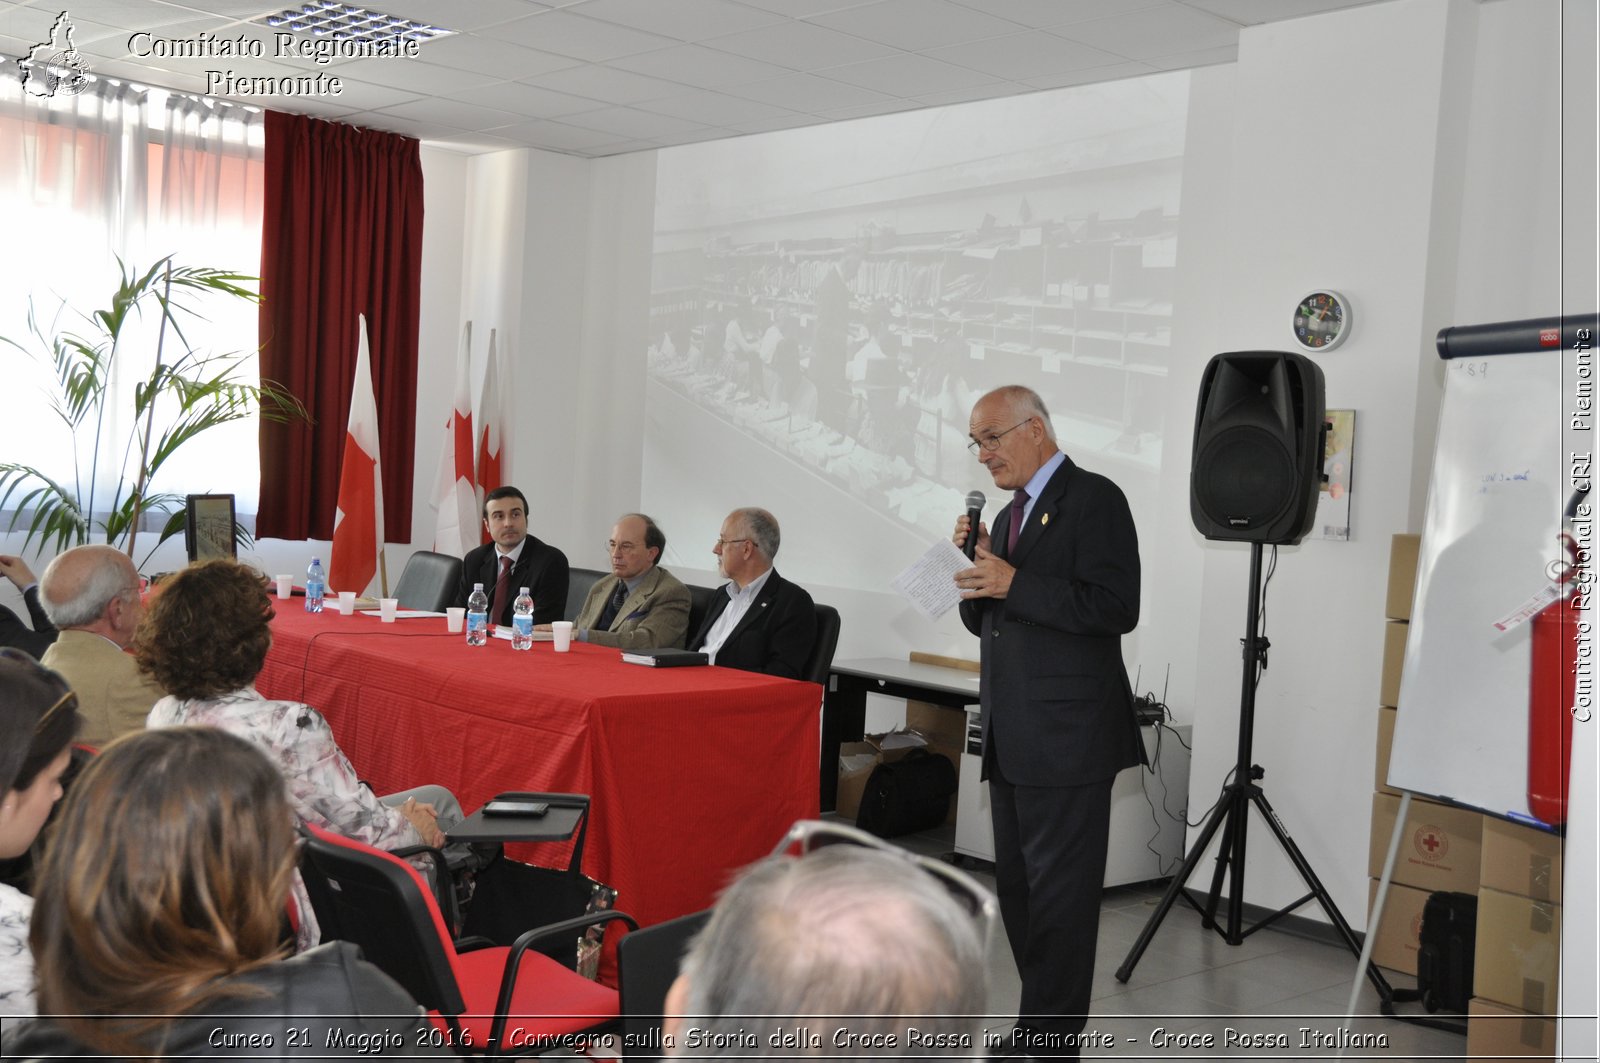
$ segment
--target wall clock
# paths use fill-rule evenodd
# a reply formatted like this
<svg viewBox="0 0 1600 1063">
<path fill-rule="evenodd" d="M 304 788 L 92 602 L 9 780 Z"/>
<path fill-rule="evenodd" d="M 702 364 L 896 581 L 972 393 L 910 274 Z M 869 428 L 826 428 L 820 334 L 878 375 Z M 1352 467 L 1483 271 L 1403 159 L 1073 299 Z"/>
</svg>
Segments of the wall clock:
<svg viewBox="0 0 1600 1063">
<path fill-rule="evenodd" d="M 1293 329 L 1296 342 L 1303 350 L 1315 352 L 1328 350 L 1340 344 L 1348 334 L 1352 324 L 1350 303 L 1341 293 L 1327 289 L 1318 289 L 1306 295 L 1298 301 L 1293 314 Z"/>
</svg>

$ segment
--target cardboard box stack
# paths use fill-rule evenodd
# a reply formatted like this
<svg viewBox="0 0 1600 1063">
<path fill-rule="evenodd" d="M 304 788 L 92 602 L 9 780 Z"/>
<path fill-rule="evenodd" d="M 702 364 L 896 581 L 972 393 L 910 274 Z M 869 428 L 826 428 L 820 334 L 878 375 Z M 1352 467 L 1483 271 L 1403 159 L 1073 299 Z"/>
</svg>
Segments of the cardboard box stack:
<svg viewBox="0 0 1600 1063">
<path fill-rule="evenodd" d="M 943 706 L 912 700 L 906 700 L 905 728 L 882 734 L 868 735 L 860 742 L 841 743 L 836 805 L 838 815 L 856 819 L 868 778 L 876 764 L 898 760 L 914 748 L 923 748 L 934 754 L 946 757 L 959 774 L 961 756 L 964 750 L 966 714 Z M 913 652 L 910 656 L 913 663 L 934 664 L 977 672 L 978 662 Z M 953 825 L 956 817 L 957 802 L 952 798 L 946 822 Z"/>
<path fill-rule="evenodd" d="M 1554 1051 L 1562 909 L 1562 838 L 1545 831 L 1487 817 L 1484 823 L 1474 978 L 1474 998 L 1468 1011 L 1468 1056 L 1477 1059 L 1553 1058 Z"/>
</svg>

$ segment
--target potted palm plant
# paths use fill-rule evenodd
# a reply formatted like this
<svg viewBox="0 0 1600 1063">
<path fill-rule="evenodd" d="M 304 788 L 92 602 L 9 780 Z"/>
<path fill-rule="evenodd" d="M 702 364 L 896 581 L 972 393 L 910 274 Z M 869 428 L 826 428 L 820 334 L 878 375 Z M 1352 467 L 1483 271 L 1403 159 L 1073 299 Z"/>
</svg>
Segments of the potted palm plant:
<svg viewBox="0 0 1600 1063">
<path fill-rule="evenodd" d="M 23 341 L 1 336 L 1 341 L 48 364 L 54 372 L 48 402 L 72 436 L 72 477 L 56 479 L 33 464 L 0 461 L 0 513 L 15 501 L 9 531 L 28 518 L 24 547 L 53 543 L 56 551 L 97 539 L 124 549 L 132 558 L 142 523 L 152 514 L 166 518 L 156 534 L 156 546 L 183 530 L 185 496 L 152 489 L 163 467 L 181 450 L 212 429 L 254 414 L 279 421 L 308 417 L 297 398 L 270 381 L 256 381 L 245 371 L 246 351 L 217 353 L 191 344 L 185 334 L 211 299 L 260 300 L 247 285 L 255 278 L 214 268 L 179 265 L 168 255 L 144 270 L 118 261 L 120 279 L 106 306 L 84 315 L 61 302 L 47 320 L 30 299 L 27 337 Z M 137 326 L 142 321 L 155 326 L 155 361 L 132 389 L 132 408 L 116 409 L 127 389 L 112 390 L 115 372 L 130 356 L 127 346 L 147 341 L 149 329 Z M 246 547 L 253 542 L 245 527 L 235 524 L 235 538 Z"/>
</svg>

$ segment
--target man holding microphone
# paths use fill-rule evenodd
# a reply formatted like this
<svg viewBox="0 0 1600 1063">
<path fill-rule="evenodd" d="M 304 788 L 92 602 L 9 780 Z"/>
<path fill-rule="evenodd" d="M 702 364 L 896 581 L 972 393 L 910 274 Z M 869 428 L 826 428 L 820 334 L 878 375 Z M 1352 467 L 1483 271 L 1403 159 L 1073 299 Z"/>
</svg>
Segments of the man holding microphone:
<svg viewBox="0 0 1600 1063">
<path fill-rule="evenodd" d="M 1138 624 L 1140 569 L 1135 526 L 1125 497 L 1112 481 L 1078 467 L 1058 448 L 1049 415 L 1035 391 L 1011 385 L 990 392 L 977 401 L 969 420 L 970 448 L 998 486 L 1014 493 L 992 529 L 959 517 L 952 540 L 960 547 L 975 533 L 974 566 L 957 573 L 963 623 L 980 638 L 983 772 L 990 785 L 998 898 L 1023 987 L 1017 1027 L 1004 1050 L 1078 1058 L 1078 1038 L 1087 1022 L 1109 829 L 1111 786 L 1118 771 L 1145 760 L 1119 639 Z"/>
</svg>

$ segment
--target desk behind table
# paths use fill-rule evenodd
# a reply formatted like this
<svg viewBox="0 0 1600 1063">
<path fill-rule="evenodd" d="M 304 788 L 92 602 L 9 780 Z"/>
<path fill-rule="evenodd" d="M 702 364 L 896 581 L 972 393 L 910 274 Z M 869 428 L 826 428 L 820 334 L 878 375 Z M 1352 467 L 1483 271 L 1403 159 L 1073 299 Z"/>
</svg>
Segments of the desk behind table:
<svg viewBox="0 0 1600 1063">
<path fill-rule="evenodd" d="M 623 664 L 617 650 L 574 643 L 571 653 L 556 654 L 548 642 L 518 653 L 503 639 L 471 648 L 438 617 L 382 623 L 375 617 L 310 614 L 284 607 L 273 623 L 274 642 L 256 686 L 269 698 L 301 700 L 322 711 L 356 769 L 380 794 L 432 782 L 451 788 L 468 812 L 503 791 L 579 792 L 594 798 L 584 871 L 619 889 L 618 907 L 647 925 L 706 907 L 736 869 L 767 854 L 791 822 L 818 814 L 819 688 L 815 685 L 717 667 L 659 669 Z M 569 847 L 553 845 L 511 847 L 513 856 L 565 867 Z"/>
</svg>

